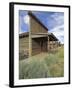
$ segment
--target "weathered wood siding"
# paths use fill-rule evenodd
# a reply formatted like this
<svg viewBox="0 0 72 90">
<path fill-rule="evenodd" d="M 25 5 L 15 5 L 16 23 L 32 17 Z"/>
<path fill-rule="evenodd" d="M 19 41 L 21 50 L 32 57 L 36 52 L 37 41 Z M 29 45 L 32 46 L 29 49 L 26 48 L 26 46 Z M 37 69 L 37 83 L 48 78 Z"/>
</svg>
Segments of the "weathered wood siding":
<svg viewBox="0 0 72 90">
<path fill-rule="evenodd" d="M 36 20 L 31 16 L 30 17 L 30 29 L 31 33 L 47 33 L 48 31 Z"/>
<path fill-rule="evenodd" d="M 40 38 L 36 39 L 32 39 L 32 55 L 38 54 L 42 52 L 46 52 L 47 50 L 47 38 Z"/>
<path fill-rule="evenodd" d="M 36 19 L 30 15 L 30 32 L 32 36 L 32 34 L 37 34 L 38 33 L 39 34 L 39 33 L 48 33 L 48 31 Z M 42 52 L 42 48 L 44 51 L 47 51 L 46 49 L 47 49 L 46 46 L 47 46 L 47 41 L 46 41 L 46 44 L 45 41 L 43 42 L 43 47 L 41 47 L 41 43 L 42 43 L 42 41 L 44 38 L 32 39 L 32 46 L 31 47 L 32 47 L 32 55 L 38 54 Z M 45 44 L 45 45 L 44 45 Z"/>
<path fill-rule="evenodd" d="M 41 52 L 41 48 L 40 41 L 38 39 L 34 40 L 36 39 L 32 39 L 32 55 L 33 55 L 37 54 Z"/>
<path fill-rule="evenodd" d="M 58 42 L 56 41 L 49 41 L 48 46 L 49 51 L 50 50 L 55 49 L 58 47 Z"/>
<path fill-rule="evenodd" d="M 24 38 L 19 38 L 19 58 L 22 59 L 28 56 L 29 54 L 29 37 L 22 37 Z"/>
</svg>

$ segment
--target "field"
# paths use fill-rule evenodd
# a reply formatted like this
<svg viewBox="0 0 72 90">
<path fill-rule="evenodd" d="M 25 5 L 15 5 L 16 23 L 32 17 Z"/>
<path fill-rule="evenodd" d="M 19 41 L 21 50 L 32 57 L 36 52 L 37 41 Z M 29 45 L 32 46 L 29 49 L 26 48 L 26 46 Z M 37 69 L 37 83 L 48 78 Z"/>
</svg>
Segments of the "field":
<svg viewBox="0 0 72 90">
<path fill-rule="evenodd" d="M 27 79 L 40 78 L 44 78 L 59 77 L 63 77 L 64 75 L 64 48 L 63 47 L 59 47 L 57 51 L 55 53 L 55 50 L 52 54 L 52 52 L 48 53 L 43 53 L 33 56 L 30 58 L 22 60 L 19 61 L 19 79 Z"/>
</svg>

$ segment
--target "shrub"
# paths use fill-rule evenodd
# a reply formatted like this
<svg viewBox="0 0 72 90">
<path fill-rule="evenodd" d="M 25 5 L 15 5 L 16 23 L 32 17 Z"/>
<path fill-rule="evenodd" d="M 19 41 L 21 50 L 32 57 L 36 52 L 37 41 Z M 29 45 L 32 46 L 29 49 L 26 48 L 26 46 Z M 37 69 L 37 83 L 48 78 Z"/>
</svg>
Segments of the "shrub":
<svg viewBox="0 0 72 90">
<path fill-rule="evenodd" d="M 46 64 L 45 65 L 44 61 L 38 60 L 31 60 L 27 62 L 25 60 L 24 63 L 21 63 L 20 68 L 21 72 L 20 70 L 20 77 L 18 78 L 22 79 L 26 79 L 37 78 L 44 78 L 49 76 L 48 68 Z"/>
<path fill-rule="evenodd" d="M 49 69 L 50 77 L 60 77 L 64 76 L 64 60 L 63 55 L 64 57 L 63 52 L 64 51 L 60 50 L 55 54 L 50 54 L 45 58 L 45 62 L 47 65 Z"/>
<path fill-rule="evenodd" d="M 59 48 L 58 52 L 57 52 L 53 54 L 49 53 L 51 54 L 46 55 L 44 59 L 42 59 L 42 56 L 39 60 L 37 56 L 36 58 L 36 56 L 31 58 L 31 60 L 26 59 L 24 60 L 20 60 L 19 63 L 19 78 L 22 79 L 26 79 L 39 78 L 54 77 L 63 77 L 64 75 L 64 52 L 63 48 Z"/>
<path fill-rule="evenodd" d="M 51 66 L 49 65 L 56 63 L 58 58 L 57 57 L 56 55 L 50 54 L 46 57 L 45 58 L 45 64 L 46 62 L 47 66 Z"/>
<path fill-rule="evenodd" d="M 64 49 L 63 48 L 59 48 L 59 49 L 57 54 L 59 58 L 64 58 Z"/>
</svg>

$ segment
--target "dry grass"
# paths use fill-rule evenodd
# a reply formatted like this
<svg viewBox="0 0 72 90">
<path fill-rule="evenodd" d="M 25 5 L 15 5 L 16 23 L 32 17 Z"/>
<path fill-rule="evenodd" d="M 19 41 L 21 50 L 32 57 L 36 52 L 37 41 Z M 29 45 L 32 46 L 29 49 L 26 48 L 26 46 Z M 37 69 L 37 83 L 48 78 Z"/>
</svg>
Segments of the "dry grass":
<svg viewBox="0 0 72 90">
<path fill-rule="evenodd" d="M 30 58 L 22 60 L 20 60 L 19 67 L 19 78 L 22 79 L 26 79 L 39 78 L 43 78 L 58 77 L 63 77 L 64 75 L 64 51 L 62 46 L 61 48 L 59 48 L 57 52 L 53 53 L 43 53 L 33 56 Z"/>
</svg>

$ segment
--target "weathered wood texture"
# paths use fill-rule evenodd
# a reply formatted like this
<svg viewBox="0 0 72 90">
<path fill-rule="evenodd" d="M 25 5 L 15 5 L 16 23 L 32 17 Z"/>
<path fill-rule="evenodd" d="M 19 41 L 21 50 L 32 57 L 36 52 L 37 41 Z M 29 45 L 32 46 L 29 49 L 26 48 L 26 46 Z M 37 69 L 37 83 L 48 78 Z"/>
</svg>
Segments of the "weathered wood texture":
<svg viewBox="0 0 72 90">
<path fill-rule="evenodd" d="M 56 41 L 49 41 L 48 45 L 49 51 L 53 49 L 56 49 L 58 46 L 58 42 Z"/>
<path fill-rule="evenodd" d="M 34 38 L 36 39 L 32 39 L 32 55 L 34 55 L 42 52 L 46 52 L 47 50 L 47 38 Z"/>
<path fill-rule="evenodd" d="M 30 19 L 29 17 L 29 32 L 25 33 L 24 32 L 21 36 L 20 34 L 19 43 L 19 54 L 20 58 L 22 58 L 34 55 L 38 54 L 42 52 L 46 52 L 53 49 L 57 48 L 58 46 L 57 38 L 51 33 L 52 34 L 48 34 L 48 29 L 34 16 L 31 12 L 29 15 Z"/>
<path fill-rule="evenodd" d="M 32 39 L 32 55 L 34 55 L 44 51 L 47 51 L 47 37 L 43 38 L 42 36 L 41 38 L 40 37 Z M 43 26 L 42 25 L 38 19 L 32 15 L 28 15 L 30 16 L 30 31 L 31 35 L 35 34 L 39 33 L 37 34 L 42 33 L 48 33 L 48 30 Z M 39 36 L 39 35 L 38 34 L 38 36 Z"/>
<path fill-rule="evenodd" d="M 36 20 L 31 16 L 30 17 L 30 27 L 31 33 L 48 33 L 48 31 Z"/>
<path fill-rule="evenodd" d="M 38 39 L 32 39 L 32 55 L 33 55 L 37 54 L 41 52 L 41 48 L 40 43 Z"/>
<path fill-rule="evenodd" d="M 19 59 L 22 59 L 28 57 L 29 53 L 29 37 L 22 37 L 24 38 L 19 38 Z"/>
</svg>

